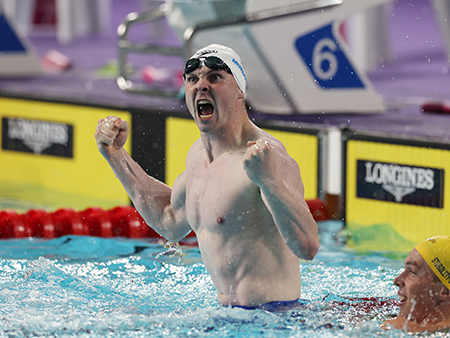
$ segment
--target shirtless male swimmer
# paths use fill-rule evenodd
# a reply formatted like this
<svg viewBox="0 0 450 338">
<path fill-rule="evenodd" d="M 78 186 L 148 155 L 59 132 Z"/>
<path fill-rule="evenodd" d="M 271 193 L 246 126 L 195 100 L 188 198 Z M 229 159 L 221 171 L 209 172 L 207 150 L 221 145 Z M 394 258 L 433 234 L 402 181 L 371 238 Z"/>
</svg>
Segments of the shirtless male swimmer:
<svg viewBox="0 0 450 338">
<path fill-rule="evenodd" d="M 273 304 L 289 304 L 297 302 L 300 296 L 301 282 L 299 259 L 313 260 L 319 248 L 318 228 L 304 199 L 304 189 L 298 165 L 289 155 L 281 142 L 252 123 L 248 117 L 244 100 L 246 85 L 246 75 L 240 58 L 231 48 L 214 44 L 198 50 L 186 63 L 184 74 L 187 106 L 200 131 L 201 137 L 192 145 L 186 159 L 186 171 L 177 178 L 172 188 L 148 175 L 130 156 L 123 148 L 129 133 L 129 124 L 118 117 L 108 117 L 99 121 L 95 135 L 99 150 L 108 162 L 128 193 L 136 208 L 150 226 L 169 241 L 175 242 L 184 238 L 191 230 L 195 231 L 203 261 L 218 292 L 219 304 L 253 308 Z"/>
<path fill-rule="evenodd" d="M 405 268 L 403 272 L 395 278 L 394 282 L 399 288 L 399 295 L 401 299 L 399 315 L 395 318 L 386 321 L 381 325 L 385 329 L 399 329 L 410 332 L 431 332 L 450 329 L 450 236 L 436 236 L 427 239 L 419 243 L 412 251 L 405 261 Z"/>
</svg>

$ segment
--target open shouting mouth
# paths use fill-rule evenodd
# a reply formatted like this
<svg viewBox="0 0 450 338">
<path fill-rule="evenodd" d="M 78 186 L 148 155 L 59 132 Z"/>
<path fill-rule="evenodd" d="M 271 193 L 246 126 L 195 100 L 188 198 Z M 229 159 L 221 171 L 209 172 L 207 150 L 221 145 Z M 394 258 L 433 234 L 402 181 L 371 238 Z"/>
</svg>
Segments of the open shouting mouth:
<svg viewBox="0 0 450 338">
<path fill-rule="evenodd" d="M 214 110 L 214 108 L 212 104 L 209 100 L 202 99 L 197 102 L 197 108 L 198 116 L 199 116 L 201 120 L 208 120 L 212 118 Z"/>
</svg>

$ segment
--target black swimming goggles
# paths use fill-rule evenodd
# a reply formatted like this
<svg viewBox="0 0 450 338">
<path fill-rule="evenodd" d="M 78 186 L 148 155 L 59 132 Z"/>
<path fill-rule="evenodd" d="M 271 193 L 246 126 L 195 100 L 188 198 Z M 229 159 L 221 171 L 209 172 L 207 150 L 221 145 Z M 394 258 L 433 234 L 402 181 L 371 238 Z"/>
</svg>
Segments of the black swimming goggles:
<svg viewBox="0 0 450 338">
<path fill-rule="evenodd" d="M 224 61 L 219 58 L 215 56 L 208 56 L 210 57 L 206 57 L 194 58 L 190 59 L 186 62 L 184 71 L 183 76 L 185 79 L 185 75 L 190 73 L 192 72 L 199 67 L 199 66 L 202 60 L 206 66 L 211 69 L 216 70 L 224 70 L 230 73 L 232 73 L 230 69 Z"/>
</svg>

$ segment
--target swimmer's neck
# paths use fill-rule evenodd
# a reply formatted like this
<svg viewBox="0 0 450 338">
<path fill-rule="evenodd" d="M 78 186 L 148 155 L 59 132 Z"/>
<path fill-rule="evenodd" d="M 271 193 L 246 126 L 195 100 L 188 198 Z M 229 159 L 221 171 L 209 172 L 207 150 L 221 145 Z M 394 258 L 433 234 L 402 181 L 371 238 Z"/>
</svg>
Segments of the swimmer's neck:
<svg viewBox="0 0 450 338">
<path fill-rule="evenodd" d="M 416 318 L 410 318 L 409 320 L 421 325 L 433 325 L 449 321 L 450 317 L 450 309 L 442 308 L 442 306 L 436 305 L 433 311 L 425 313 L 424 315 L 415 317 Z M 404 316 L 401 317 L 403 317 L 408 320 L 408 318 Z"/>
<path fill-rule="evenodd" d="M 247 148 L 247 142 L 254 140 L 258 137 L 258 128 L 247 118 L 246 122 L 236 126 L 229 126 L 223 130 L 213 133 L 207 133 L 201 132 L 201 139 L 205 150 L 211 162 L 217 157 L 227 152 L 241 151 Z"/>
</svg>

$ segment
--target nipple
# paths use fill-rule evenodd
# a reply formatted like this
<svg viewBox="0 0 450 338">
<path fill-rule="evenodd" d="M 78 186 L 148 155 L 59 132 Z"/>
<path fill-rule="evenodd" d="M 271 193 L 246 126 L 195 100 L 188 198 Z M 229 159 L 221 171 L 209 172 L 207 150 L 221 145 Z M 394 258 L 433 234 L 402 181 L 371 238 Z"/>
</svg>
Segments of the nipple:
<svg viewBox="0 0 450 338">
<path fill-rule="evenodd" d="M 217 219 L 217 223 L 221 224 L 224 223 L 224 219 L 222 217 L 218 217 Z"/>
</svg>

